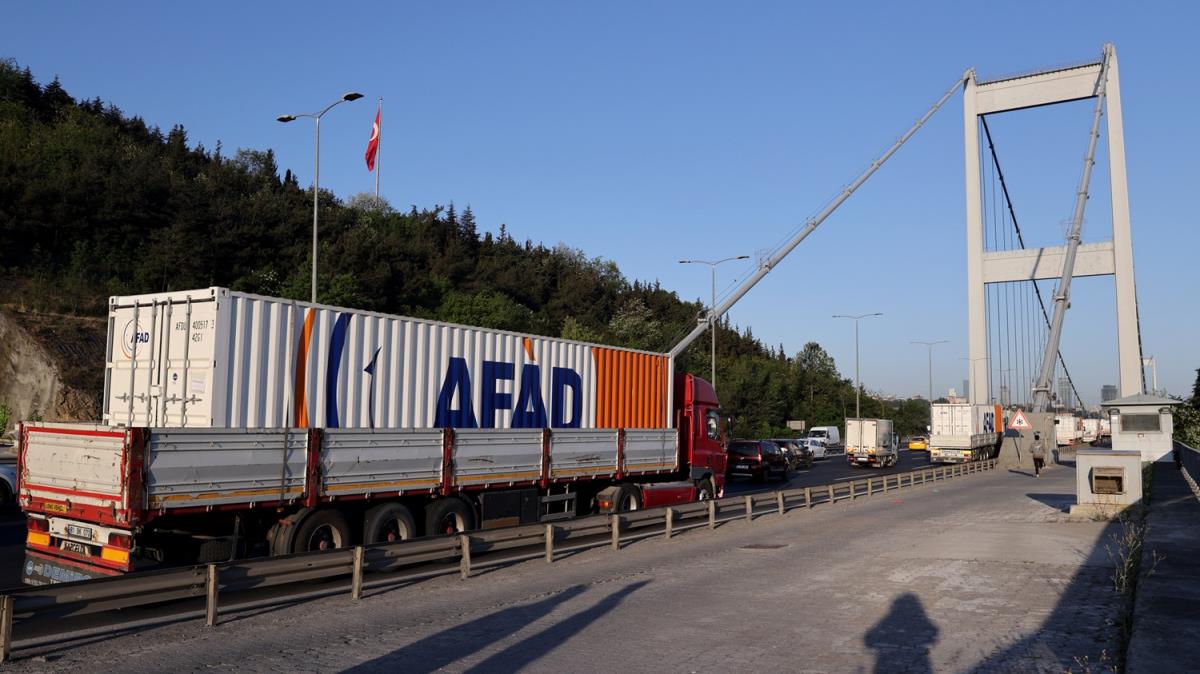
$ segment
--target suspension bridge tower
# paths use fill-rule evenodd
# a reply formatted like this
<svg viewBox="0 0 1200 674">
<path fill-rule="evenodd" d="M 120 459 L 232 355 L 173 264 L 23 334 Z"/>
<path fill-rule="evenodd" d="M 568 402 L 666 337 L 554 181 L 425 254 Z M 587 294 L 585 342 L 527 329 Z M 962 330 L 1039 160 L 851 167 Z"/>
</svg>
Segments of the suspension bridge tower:
<svg viewBox="0 0 1200 674">
<path fill-rule="evenodd" d="M 977 81 L 973 70 L 968 73 L 964 90 L 964 135 L 965 149 L 969 366 L 970 402 L 990 403 L 990 369 L 987 287 L 996 284 L 1062 279 L 1067 265 L 1066 289 L 1071 276 L 1114 276 L 1115 288 L 1120 397 L 1142 393 L 1144 388 L 1131 236 L 1118 63 L 1114 46 L 1105 44 L 1100 62 L 983 82 Z M 989 115 L 1098 97 L 1103 97 L 1103 111 L 1107 118 L 1107 143 L 1113 236 L 1110 241 L 1039 248 L 1025 248 L 1017 229 L 1020 248 L 991 252 L 985 246 L 985 205 L 983 194 L 980 130 Z M 1050 322 L 1043 303 L 1038 319 Z M 1016 215 L 1009 202 L 1008 207 L 1015 225 Z M 1063 303 L 1069 307 L 1069 296 Z M 1017 394 L 1018 401 L 1027 399 Z"/>
</svg>

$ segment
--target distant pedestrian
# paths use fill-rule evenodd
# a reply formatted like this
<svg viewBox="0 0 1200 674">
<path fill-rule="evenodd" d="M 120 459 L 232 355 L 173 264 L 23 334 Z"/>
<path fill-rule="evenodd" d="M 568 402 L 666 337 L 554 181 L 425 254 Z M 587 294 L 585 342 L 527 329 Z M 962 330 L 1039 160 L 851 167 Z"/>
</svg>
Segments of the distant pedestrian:
<svg viewBox="0 0 1200 674">
<path fill-rule="evenodd" d="M 1045 458 L 1046 454 L 1045 449 L 1040 437 L 1040 433 L 1035 432 L 1034 437 L 1034 441 L 1030 449 L 1031 456 L 1033 460 L 1035 472 L 1035 477 L 1040 477 L 1040 471 L 1044 465 Z"/>
</svg>

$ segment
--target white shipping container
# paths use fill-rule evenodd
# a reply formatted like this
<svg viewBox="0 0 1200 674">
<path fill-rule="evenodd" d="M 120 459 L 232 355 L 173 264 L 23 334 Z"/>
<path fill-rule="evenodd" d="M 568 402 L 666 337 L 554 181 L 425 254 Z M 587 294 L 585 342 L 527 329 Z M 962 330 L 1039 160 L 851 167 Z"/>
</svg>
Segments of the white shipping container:
<svg viewBox="0 0 1200 674">
<path fill-rule="evenodd" d="M 997 420 L 1000 408 L 992 405 L 974 405 L 967 403 L 934 403 L 931 410 L 931 438 L 968 438 L 973 436 L 990 435 L 993 443 L 998 430 Z"/>
<path fill-rule="evenodd" d="M 364 428 L 665 428 L 670 425 L 673 363 L 667 355 L 259 296 L 218 288 L 110 298 L 103 420 L 110 425 L 173 427 L 269 428 L 274 427 Z"/>
</svg>

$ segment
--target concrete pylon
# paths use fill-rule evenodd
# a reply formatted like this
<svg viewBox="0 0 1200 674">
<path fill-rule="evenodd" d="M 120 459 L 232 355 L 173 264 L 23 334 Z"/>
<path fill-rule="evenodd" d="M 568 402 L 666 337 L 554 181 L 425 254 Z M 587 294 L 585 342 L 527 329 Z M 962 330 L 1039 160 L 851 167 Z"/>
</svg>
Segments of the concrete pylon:
<svg viewBox="0 0 1200 674">
<path fill-rule="evenodd" d="M 971 70 L 964 87 L 964 126 L 966 202 L 969 398 L 975 404 L 990 403 L 989 373 L 993 367 L 988 350 L 988 324 L 985 300 L 987 284 L 1021 281 L 1058 280 L 1062 274 L 1067 246 L 988 252 L 985 247 L 979 120 L 980 116 L 1094 98 L 1099 90 L 1101 72 L 1106 73 L 1104 101 L 1113 234 L 1111 241 L 1089 242 L 1078 247 L 1073 277 L 1110 275 L 1114 277 L 1120 393 L 1122 397 L 1144 392 L 1127 183 L 1119 74 L 1115 47 L 1106 44 L 1104 49 L 1110 64 L 1105 72 L 1100 62 L 979 83 Z"/>
</svg>

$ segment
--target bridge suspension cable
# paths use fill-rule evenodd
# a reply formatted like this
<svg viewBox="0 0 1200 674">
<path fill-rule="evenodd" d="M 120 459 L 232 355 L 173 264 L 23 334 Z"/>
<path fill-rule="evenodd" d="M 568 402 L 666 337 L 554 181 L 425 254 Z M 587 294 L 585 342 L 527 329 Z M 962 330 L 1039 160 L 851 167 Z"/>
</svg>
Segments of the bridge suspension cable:
<svg viewBox="0 0 1200 674">
<path fill-rule="evenodd" d="M 1031 293 L 1025 293 L 1021 295 L 1022 307 L 1020 313 L 1023 329 L 1016 340 L 1020 346 L 1020 355 L 1021 363 L 1018 371 L 1022 373 L 1022 396 L 1029 393 L 1028 387 L 1032 382 L 1032 343 L 1042 344 L 1042 326 L 1029 326 L 1025 318 L 1029 312 L 1029 306 L 1032 302 L 1030 294 L 1034 295 L 1045 327 L 1049 327 L 1051 322 L 1040 287 L 1036 280 L 1030 281 Z M 999 183 L 999 187 L 1019 248 L 1023 250 L 1027 247 L 1019 223 L 1004 174 L 1000 164 L 992 135 L 985 114 L 980 117 L 992 162 L 992 170 Z M 1063 357 L 1061 349 L 1057 349 L 1057 359 L 1077 401 L 1081 399 L 1079 393 Z M 1025 373 L 1031 375 L 1026 378 Z M 1027 402 L 1024 398 L 1020 402 Z"/>
</svg>

